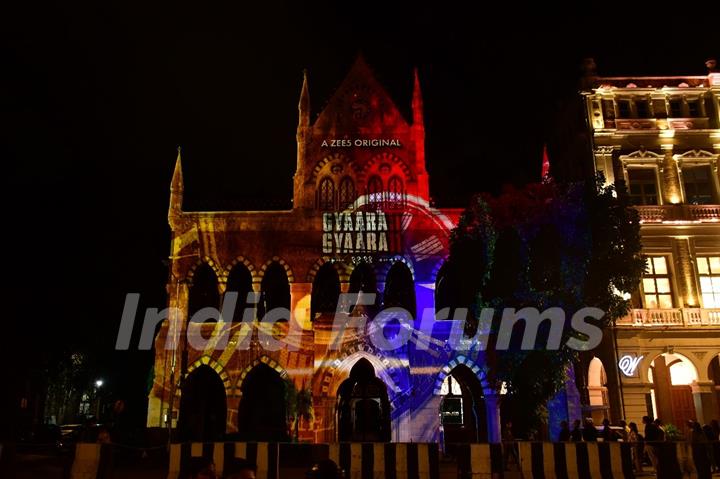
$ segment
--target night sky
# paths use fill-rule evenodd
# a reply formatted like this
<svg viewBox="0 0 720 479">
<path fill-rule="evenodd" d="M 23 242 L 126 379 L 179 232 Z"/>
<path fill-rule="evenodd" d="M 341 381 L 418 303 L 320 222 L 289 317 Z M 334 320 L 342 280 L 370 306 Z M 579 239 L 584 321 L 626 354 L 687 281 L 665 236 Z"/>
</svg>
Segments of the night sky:
<svg viewBox="0 0 720 479">
<path fill-rule="evenodd" d="M 411 1 L 389 7 L 381 1 L 314 4 L 265 2 L 250 9 L 247 2 L 100 2 L 28 3 L 0 19 L 2 64 L 0 79 L 0 147 L 4 217 L 5 288 L 4 353 L 18 352 L 17 360 L 4 365 L 21 374 L 36 367 L 61 347 L 90 347 L 96 354 L 98 369 L 118 397 L 143 397 L 150 354 L 112 353 L 125 292 L 142 292 L 144 306 L 163 307 L 169 239 L 167 216 L 169 184 L 178 144 L 183 147 L 187 206 L 199 209 L 228 209 L 244 205 L 289 204 L 295 161 L 295 130 L 303 67 L 307 68 L 314 114 L 322 108 L 360 51 L 403 112 L 409 112 L 413 67 L 417 66 L 424 94 L 428 161 L 432 195 L 438 205 L 460 206 L 472 191 L 497 190 L 504 182 L 521 183 L 539 178 L 542 146 L 551 128 L 547 114 L 575 94 L 581 58 L 594 55 L 601 75 L 705 75 L 704 59 L 720 55 L 716 18 L 699 10 L 654 21 L 642 14 L 634 18 L 618 14 L 598 21 L 590 8 L 569 18 L 528 13 L 522 16 L 514 3 L 504 14 L 454 6 L 430 8 Z"/>
</svg>

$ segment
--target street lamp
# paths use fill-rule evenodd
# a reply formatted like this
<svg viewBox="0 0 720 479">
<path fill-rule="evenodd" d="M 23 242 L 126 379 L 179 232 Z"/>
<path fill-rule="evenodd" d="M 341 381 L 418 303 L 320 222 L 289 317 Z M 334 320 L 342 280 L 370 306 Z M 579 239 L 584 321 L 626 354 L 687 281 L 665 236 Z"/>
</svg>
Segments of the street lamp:
<svg viewBox="0 0 720 479">
<path fill-rule="evenodd" d="M 104 383 L 102 379 L 98 379 L 95 381 L 96 395 L 96 422 L 99 422 L 100 414 L 100 402 L 99 391 L 101 387 L 102 387 Z"/>
</svg>

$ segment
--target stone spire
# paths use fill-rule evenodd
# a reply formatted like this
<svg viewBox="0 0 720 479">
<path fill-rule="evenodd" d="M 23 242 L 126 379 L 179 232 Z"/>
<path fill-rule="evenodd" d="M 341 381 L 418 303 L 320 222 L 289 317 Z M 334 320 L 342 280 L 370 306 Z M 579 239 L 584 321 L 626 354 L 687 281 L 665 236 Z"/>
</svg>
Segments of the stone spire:
<svg viewBox="0 0 720 479">
<path fill-rule="evenodd" d="M 177 156 L 173 175 L 170 188 L 170 202 L 168 216 L 169 222 L 172 227 L 174 224 L 174 220 L 182 214 L 182 208 L 184 189 L 184 185 L 181 160 L 181 148 L 177 147 Z"/>
<path fill-rule="evenodd" d="M 422 126 L 424 130 L 423 107 L 422 93 L 421 91 L 417 67 L 414 70 L 414 84 L 413 89 L 412 104 L 413 126 Z"/>
<path fill-rule="evenodd" d="M 310 103 L 308 85 L 307 74 L 307 70 L 303 70 L 303 82 L 298 106 L 299 114 L 298 130 L 304 127 L 309 127 L 310 123 Z"/>
</svg>

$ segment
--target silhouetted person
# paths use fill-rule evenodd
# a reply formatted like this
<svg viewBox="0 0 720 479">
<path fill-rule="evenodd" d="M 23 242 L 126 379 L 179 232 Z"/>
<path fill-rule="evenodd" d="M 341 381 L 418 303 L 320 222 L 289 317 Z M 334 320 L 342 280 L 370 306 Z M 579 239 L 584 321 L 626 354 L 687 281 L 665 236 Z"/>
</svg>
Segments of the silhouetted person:
<svg viewBox="0 0 720 479">
<path fill-rule="evenodd" d="M 644 452 L 644 436 L 639 432 L 637 424 L 632 421 L 629 425 L 628 442 L 633 444 L 632 453 L 635 470 L 638 473 L 642 472 L 642 467 Z"/>
<path fill-rule="evenodd" d="M 713 455 L 715 459 L 715 464 L 716 472 L 720 472 L 720 423 L 717 419 L 713 419 L 710 423 L 710 427 L 712 428 L 714 435 L 714 441 L 712 445 Z"/>
<path fill-rule="evenodd" d="M 602 432 L 600 436 L 604 442 L 616 441 L 618 438 L 615 432 L 611 428 L 609 419 L 603 419 L 603 428 Z"/>
<path fill-rule="evenodd" d="M 582 440 L 582 436 L 581 421 L 579 420 L 575 420 L 573 424 L 573 428 L 571 432 L 570 437 L 571 441 L 576 442 L 581 442 Z"/>
<path fill-rule="evenodd" d="M 570 429 L 567 421 L 562 421 L 560 425 L 560 429 L 558 437 L 558 441 L 561 442 L 566 442 L 570 441 L 571 435 Z"/>
<path fill-rule="evenodd" d="M 624 442 L 628 442 L 629 438 L 629 432 L 630 432 L 627 424 L 625 420 L 622 420 L 618 422 L 621 429 L 616 433 L 619 435 L 619 439 L 620 439 Z"/>
<path fill-rule="evenodd" d="M 689 437 L 692 449 L 692 456 L 698 479 L 711 479 L 712 474 L 711 472 L 710 453 L 708 440 L 700 424 L 695 421 L 689 421 L 691 425 Z"/>
<path fill-rule="evenodd" d="M 596 428 L 593 423 L 592 419 L 588 418 L 585 422 L 583 427 L 582 436 L 584 441 L 589 442 L 596 442 L 598 437 L 598 433 Z"/>
<path fill-rule="evenodd" d="M 657 445 L 656 443 L 661 441 L 661 437 L 664 437 L 664 433 L 661 430 L 649 416 L 643 416 L 642 420 L 645 427 L 645 449 L 652 465 L 657 470 L 658 461 L 657 452 Z"/>
</svg>

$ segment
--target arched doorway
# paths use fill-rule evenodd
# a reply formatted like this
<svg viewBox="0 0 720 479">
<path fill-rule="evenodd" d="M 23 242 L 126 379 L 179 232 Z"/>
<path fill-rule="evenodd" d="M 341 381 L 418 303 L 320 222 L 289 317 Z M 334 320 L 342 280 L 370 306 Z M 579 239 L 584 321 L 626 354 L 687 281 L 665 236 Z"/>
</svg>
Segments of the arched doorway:
<svg viewBox="0 0 720 479">
<path fill-rule="evenodd" d="M 188 321 L 191 320 L 193 315 L 200 310 L 207 307 L 218 308 L 220 303 L 220 298 L 217 277 L 212 268 L 207 264 L 203 262 L 195 271 L 192 278 L 192 284 L 189 289 L 188 308 Z"/>
<path fill-rule="evenodd" d="M 720 418 L 720 355 L 716 355 L 711 362 L 708 369 L 708 377 L 713 383 L 715 406 L 715 410 L 711 417 L 714 418 Z"/>
<path fill-rule="evenodd" d="M 376 375 L 372 365 L 366 358 L 360 358 L 350 371 L 350 377 L 339 386 L 337 395 L 336 420 L 338 441 L 366 442 L 389 442 L 391 437 L 390 406 L 386 386 Z"/>
<path fill-rule="evenodd" d="M 272 262 L 266 269 L 261 282 L 261 297 L 258 306 L 258 318 L 261 319 L 269 312 L 277 308 L 281 308 L 290 309 L 291 302 L 290 287 L 287 274 L 284 267 L 279 262 Z"/>
<path fill-rule="evenodd" d="M 287 387 L 284 380 L 276 370 L 260 362 L 247 374 L 241 385 L 242 397 L 238 409 L 238 436 L 241 441 L 288 441 L 288 435 L 285 396 Z"/>
<path fill-rule="evenodd" d="M 180 441 L 211 442 L 223 439 L 226 428 L 227 407 L 225 390 L 223 382 L 216 372 L 210 367 L 203 365 L 192 371 L 184 380 L 181 391 L 180 406 L 177 428 Z"/>
<path fill-rule="evenodd" d="M 666 423 L 670 423 L 684 431 L 686 422 L 697 418 L 691 387 L 698 379 L 697 370 L 691 361 L 686 357 L 676 353 L 665 353 L 658 356 L 652 361 L 648 374 L 648 379 L 652 383 L 651 400 L 655 416 Z"/>
<path fill-rule="evenodd" d="M 383 299 L 383 305 L 385 308 L 394 307 L 400 307 L 408 311 L 414 319 L 416 316 L 416 307 L 414 283 L 412 274 L 406 264 L 400 261 L 396 261 L 391 267 L 387 273 L 385 289 Z"/>
<path fill-rule="evenodd" d="M 340 283 L 337 271 L 332 263 L 326 263 L 321 266 L 317 272 L 312 285 L 311 306 L 311 319 L 314 321 L 319 314 L 327 313 L 331 314 L 337 312 L 338 301 L 340 293 Z"/>
<path fill-rule="evenodd" d="M 246 266 L 241 263 L 239 263 L 233 267 L 228 276 L 225 295 L 232 292 L 237 293 L 237 302 L 233 311 L 232 322 L 242 322 L 243 314 L 247 305 L 248 294 L 253 291 L 252 286 L 252 275 Z"/>
<path fill-rule="evenodd" d="M 457 444 L 476 442 L 487 442 L 487 430 L 485 402 L 481 383 L 472 371 L 466 366 L 462 364 L 455 367 L 445 378 L 440 389 L 441 400 L 440 407 L 440 415 L 446 452 L 452 454 Z"/>
<path fill-rule="evenodd" d="M 589 404 L 589 412 L 595 424 L 602 424 L 603 419 L 609 419 L 609 401 L 607 383 L 607 378 L 604 366 L 602 362 L 599 358 L 595 357 L 590 361 L 588 368 L 588 378 L 587 385 Z"/>
</svg>

